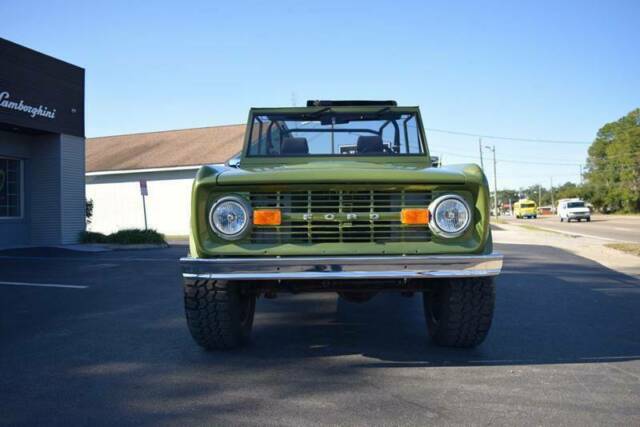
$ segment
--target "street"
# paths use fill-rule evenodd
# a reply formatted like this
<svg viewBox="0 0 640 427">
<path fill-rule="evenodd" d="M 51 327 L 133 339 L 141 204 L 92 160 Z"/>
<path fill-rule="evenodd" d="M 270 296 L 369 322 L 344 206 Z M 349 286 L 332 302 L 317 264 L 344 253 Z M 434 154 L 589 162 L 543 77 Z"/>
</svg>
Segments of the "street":
<svg viewBox="0 0 640 427">
<path fill-rule="evenodd" d="M 535 219 L 517 219 L 514 217 L 505 216 L 500 218 L 513 223 L 524 224 L 570 233 L 614 241 L 640 243 L 640 216 L 636 215 L 592 215 L 591 222 L 582 221 L 580 222 L 573 221 L 570 223 L 566 222 L 561 222 L 557 216 L 539 216 Z"/>
<path fill-rule="evenodd" d="M 184 245 L 155 250 L 82 253 L 58 249 L 13 250 L 0 254 L 0 425 L 331 425 L 520 424 L 640 424 L 640 281 L 605 268 L 593 262 L 552 247 L 503 244 L 496 247 L 505 254 L 505 270 L 497 281 L 497 309 L 492 329 L 486 342 L 473 351 L 438 348 L 428 340 L 419 296 L 379 295 L 367 304 L 346 303 L 332 294 L 285 295 L 273 300 L 259 299 L 252 344 L 240 351 L 205 353 L 192 342 L 185 325 L 177 258 L 186 252 Z M 577 228 L 599 223 L 571 224 Z"/>
</svg>

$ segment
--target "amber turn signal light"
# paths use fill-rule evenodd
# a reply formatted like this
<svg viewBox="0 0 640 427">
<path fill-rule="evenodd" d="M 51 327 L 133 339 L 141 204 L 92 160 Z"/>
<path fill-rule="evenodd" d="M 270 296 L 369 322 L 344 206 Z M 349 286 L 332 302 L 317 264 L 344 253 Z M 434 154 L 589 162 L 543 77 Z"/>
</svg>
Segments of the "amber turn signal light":
<svg viewBox="0 0 640 427">
<path fill-rule="evenodd" d="M 430 215 L 428 209 L 419 209 L 402 209 L 401 214 L 401 220 L 402 224 L 409 225 L 425 225 L 429 223 Z"/>
<path fill-rule="evenodd" d="M 262 209 L 253 211 L 253 225 L 281 225 L 281 211 L 278 209 Z"/>
</svg>

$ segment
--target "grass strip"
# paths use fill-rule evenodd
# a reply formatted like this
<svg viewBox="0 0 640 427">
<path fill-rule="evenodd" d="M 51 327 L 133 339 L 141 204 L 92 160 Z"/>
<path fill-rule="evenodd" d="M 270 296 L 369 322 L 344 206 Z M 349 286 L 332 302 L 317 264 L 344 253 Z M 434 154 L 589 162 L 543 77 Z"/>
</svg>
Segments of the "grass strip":
<svg viewBox="0 0 640 427">
<path fill-rule="evenodd" d="M 633 255 L 640 256 L 640 243 L 609 243 L 604 246 Z"/>
</svg>

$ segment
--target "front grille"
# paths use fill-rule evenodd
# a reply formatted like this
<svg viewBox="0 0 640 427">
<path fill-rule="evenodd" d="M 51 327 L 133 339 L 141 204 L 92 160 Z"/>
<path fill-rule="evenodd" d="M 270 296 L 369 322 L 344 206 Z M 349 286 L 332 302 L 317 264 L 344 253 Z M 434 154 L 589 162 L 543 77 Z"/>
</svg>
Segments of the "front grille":
<svg viewBox="0 0 640 427">
<path fill-rule="evenodd" d="M 431 234 L 428 226 L 407 226 L 400 223 L 400 211 L 404 208 L 426 208 L 431 201 L 431 191 L 389 191 L 376 189 L 359 191 L 310 191 L 266 192 L 254 192 L 249 195 L 253 209 L 270 208 L 280 208 L 282 213 L 282 222 L 280 226 L 254 226 L 250 237 L 252 243 L 265 244 L 294 243 L 336 243 L 359 242 L 427 242 L 431 240 Z"/>
</svg>

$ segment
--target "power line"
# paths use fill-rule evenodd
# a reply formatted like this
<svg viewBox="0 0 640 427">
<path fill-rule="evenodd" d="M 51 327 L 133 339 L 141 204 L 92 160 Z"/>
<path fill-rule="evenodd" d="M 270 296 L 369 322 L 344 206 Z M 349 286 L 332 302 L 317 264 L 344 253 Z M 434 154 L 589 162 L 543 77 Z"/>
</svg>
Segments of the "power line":
<svg viewBox="0 0 640 427">
<path fill-rule="evenodd" d="M 582 166 L 586 164 L 586 162 L 577 163 L 571 162 L 557 162 L 535 161 L 529 161 L 510 159 L 498 159 L 499 162 L 515 163 L 526 164 L 530 164 L 549 165 Z M 624 157 L 628 157 L 640 154 L 640 152 L 632 152 L 630 153 L 626 153 L 606 156 L 605 158 L 598 158 L 599 161 L 606 161 L 610 159 L 614 159 Z M 472 155 L 464 154 L 442 150 L 436 148 L 430 147 L 432 150 L 460 157 L 477 159 L 477 156 Z M 591 157 L 586 158 L 591 160 Z"/>
<path fill-rule="evenodd" d="M 496 136 L 470 133 L 466 132 L 432 128 L 425 128 L 425 130 L 456 135 L 468 136 L 472 137 L 485 138 L 526 142 L 547 143 L 570 144 L 575 144 L 590 145 L 594 142 L 587 141 L 557 140 L 527 138 Z M 640 154 L 640 151 L 637 152 L 633 152 L 610 155 L 604 154 L 605 159 L 632 156 Z M 577 163 L 552 163 L 555 164 L 570 164 L 577 165 Z M 590 158 L 593 156 L 587 156 Z"/>
<path fill-rule="evenodd" d="M 592 158 L 599 160 L 607 160 L 612 158 L 627 157 L 633 156 L 636 155 L 640 155 L 640 151 L 631 151 L 633 152 L 610 155 L 605 154 L 603 157 L 595 157 L 589 156 L 590 160 Z"/>
<path fill-rule="evenodd" d="M 574 178 L 578 175 L 577 173 L 571 174 L 557 174 L 552 174 L 530 175 L 529 175 L 521 177 L 509 177 L 510 181 L 530 181 L 533 179 L 537 180 L 541 180 L 550 177 L 548 176 L 552 176 L 555 178 Z"/>
<path fill-rule="evenodd" d="M 539 165 L 562 166 L 585 166 L 585 162 L 580 163 L 562 162 L 529 161 L 512 159 L 497 159 L 497 162 L 519 164 Z M 477 159 L 477 156 L 470 155 L 466 154 L 462 154 L 454 152 L 432 148 L 435 151 L 446 154 L 458 157 L 473 159 Z M 607 166 L 612 166 L 620 169 L 635 168 L 635 165 L 615 164 L 610 164 Z M 619 156 L 611 156 L 612 159 Z"/>
<path fill-rule="evenodd" d="M 526 161 L 511 159 L 497 159 L 498 162 L 525 164 L 548 165 L 573 166 L 583 165 L 584 163 L 555 162 L 546 162 Z M 459 157 L 476 159 L 478 156 L 474 156 L 465 154 L 461 154 L 453 152 L 441 150 L 436 148 L 431 148 L 435 151 Z"/>
<path fill-rule="evenodd" d="M 530 138 L 512 137 L 489 135 L 465 132 L 433 128 L 424 128 L 428 131 L 435 132 L 479 138 L 495 139 L 525 142 L 545 143 L 556 144 L 568 144 L 591 145 L 592 141 L 566 140 L 556 140 L 546 139 Z"/>
</svg>

